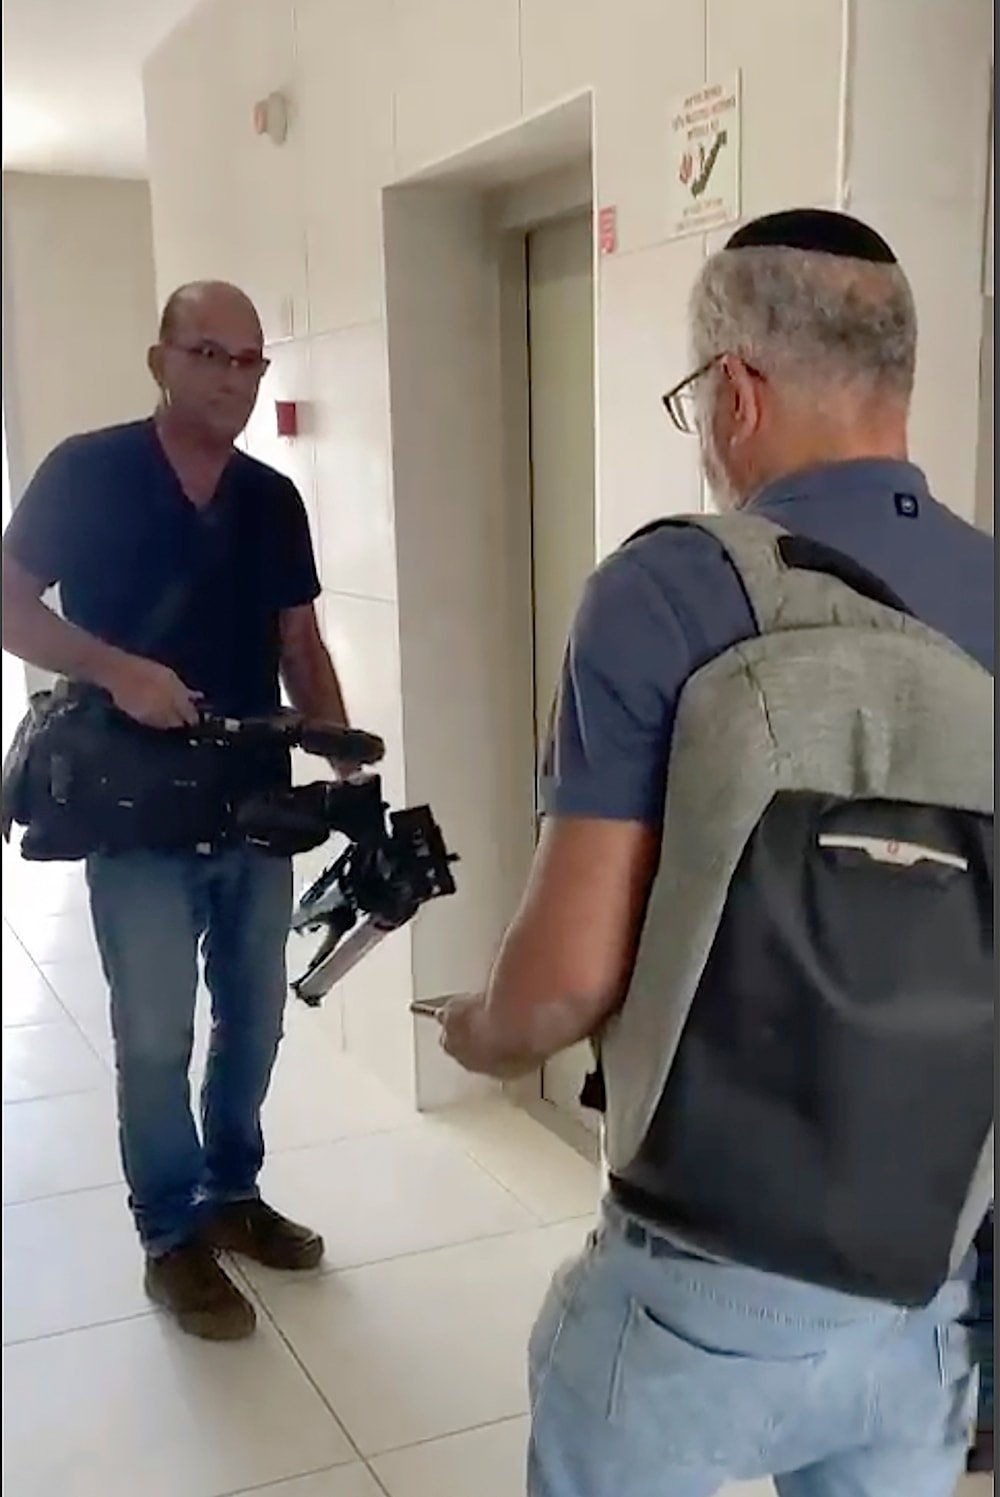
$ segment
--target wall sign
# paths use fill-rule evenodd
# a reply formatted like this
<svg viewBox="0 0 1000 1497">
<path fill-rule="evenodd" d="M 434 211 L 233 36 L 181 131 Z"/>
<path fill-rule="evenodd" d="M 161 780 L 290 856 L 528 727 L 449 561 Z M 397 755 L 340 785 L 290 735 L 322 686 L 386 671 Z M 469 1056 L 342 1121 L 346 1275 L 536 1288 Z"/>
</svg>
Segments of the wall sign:
<svg viewBox="0 0 1000 1497">
<path fill-rule="evenodd" d="M 705 85 L 677 101 L 671 112 L 668 187 L 670 230 L 672 237 L 707 231 L 738 220 L 740 215 L 741 151 L 740 79 L 738 75 L 726 84 Z"/>
<path fill-rule="evenodd" d="M 613 206 L 600 208 L 598 215 L 598 230 L 599 250 L 602 255 L 611 254 L 617 250 L 617 209 Z"/>
</svg>

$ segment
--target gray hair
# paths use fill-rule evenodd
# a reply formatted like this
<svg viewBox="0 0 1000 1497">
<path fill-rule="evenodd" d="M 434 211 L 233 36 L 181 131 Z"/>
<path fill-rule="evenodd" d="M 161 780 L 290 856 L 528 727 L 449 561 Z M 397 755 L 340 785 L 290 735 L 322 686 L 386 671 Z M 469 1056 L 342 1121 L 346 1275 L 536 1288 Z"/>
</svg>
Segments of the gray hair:
<svg viewBox="0 0 1000 1497">
<path fill-rule="evenodd" d="M 690 300 L 690 322 L 694 361 L 699 366 L 726 352 L 738 354 L 772 378 L 787 376 L 814 389 L 817 384 L 859 385 L 907 400 L 913 388 L 917 327 L 912 291 L 900 266 L 784 247 L 747 247 L 717 252 L 703 266 Z"/>
</svg>

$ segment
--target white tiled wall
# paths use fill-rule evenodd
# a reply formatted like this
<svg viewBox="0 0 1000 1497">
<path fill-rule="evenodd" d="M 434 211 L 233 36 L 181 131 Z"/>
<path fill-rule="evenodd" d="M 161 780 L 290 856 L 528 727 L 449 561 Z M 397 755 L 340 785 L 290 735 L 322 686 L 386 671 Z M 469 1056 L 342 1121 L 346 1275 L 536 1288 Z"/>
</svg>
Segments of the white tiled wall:
<svg viewBox="0 0 1000 1497">
<path fill-rule="evenodd" d="M 146 75 L 146 101 L 158 284 L 161 294 L 187 279 L 226 277 L 246 287 L 256 301 L 269 342 L 305 333 L 308 326 L 305 243 L 298 149 L 279 148 L 253 132 L 253 104 L 274 90 L 295 91 L 294 13 L 288 0 L 205 0 L 149 62 Z"/>
<path fill-rule="evenodd" d="M 851 209 L 883 228 L 913 282 L 920 322 L 920 352 L 912 424 L 914 455 L 927 469 L 940 498 L 969 519 L 975 512 L 982 280 L 989 150 L 989 103 L 992 77 L 993 11 L 985 0 L 879 0 L 879 4 L 855 4 L 850 97 L 848 184 Z"/>
<path fill-rule="evenodd" d="M 511 125 L 521 110 L 519 0 L 421 0 L 394 7 L 392 64 L 394 75 L 397 172 L 404 175 L 425 164 L 459 152 L 473 141 Z"/>
<path fill-rule="evenodd" d="M 598 528 L 600 549 L 605 553 L 658 514 L 691 512 L 700 506 L 697 443 L 665 427 L 660 395 L 671 387 L 687 366 L 685 310 L 690 287 L 702 264 L 702 239 L 694 237 L 663 244 L 608 259 L 603 269 L 598 319 L 598 373 L 601 426 Z"/>
<path fill-rule="evenodd" d="M 376 322 L 384 315 L 379 187 L 395 174 L 393 70 L 390 57 L 396 44 L 390 0 L 296 0 L 294 7 L 296 53 L 294 139 L 283 151 L 298 153 L 294 168 L 300 175 L 302 221 L 309 290 L 308 325 L 313 333 Z M 272 5 L 288 7 L 288 0 L 271 0 Z"/>
<path fill-rule="evenodd" d="M 595 148 L 599 205 L 617 208 L 619 249 L 624 254 L 656 244 L 667 238 L 669 215 L 665 178 L 671 111 L 678 99 L 704 81 L 706 0 L 675 0 L 669 7 L 654 0 L 624 0 L 619 5 L 601 0 L 597 25 L 597 52 L 592 64 L 596 95 Z"/>
<path fill-rule="evenodd" d="M 16 503 L 33 472 L 53 447 L 74 433 L 144 416 L 152 403 L 154 387 L 145 366 L 145 353 L 156 331 L 149 193 L 144 183 L 111 179 L 3 172 L 4 285 L 4 422 L 13 499 Z"/>
<path fill-rule="evenodd" d="M 593 90 L 596 204 L 618 209 L 618 252 L 599 264 L 598 349 L 599 546 L 604 551 L 653 514 L 698 506 L 701 492 L 692 448 L 664 420 L 658 396 L 686 367 L 683 309 L 705 242 L 667 242 L 666 143 L 672 101 L 703 81 L 743 73 L 743 206 L 748 215 L 798 203 L 836 203 L 845 162 L 854 206 L 895 238 L 914 280 L 925 335 L 914 423 L 915 446 L 946 501 L 971 514 L 974 490 L 978 305 L 987 128 L 988 0 L 618 0 L 205 0 L 151 60 L 145 73 L 159 293 L 190 276 L 228 275 L 242 282 L 261 307 L 276 363 L 249 444 L 294 475 L 310 509 L 322 564 L 325 613 L 357 720 L 385 732 L 391 743 L 389 782 L 423 776 L 420 709 L 400 720 L 400 671 L 426 714 L 456 688 L 446 660 L 430 671 L 407 635 L 400 650 L 398 604 L 421 592 L 414 578 L 398 574 L 398 555 L 420 570 L 405 490 L 393 487 L 386 360 L 381 188 L 583 89 Z M 413 1035 L 400 1020 L 413 972 L 404 939 L 359 971 L 346 1019 L 349 1045 L 375 1051 L 384 1075 L 413 1076 Z M 289 142 L 279 149 L 251 132 L 252 103 L 273 89 L 287 89 L 292 109 Z M 469 921 L 457 902 L 449 915 L 443 906 L 414 938 L 420 946 L 461 940 Z M 304 401 L 302 435 L 290 445 L 273 437 L 273 399 L 279 394 Z M 419 621 L 429 638 L 457 580 L 444 578 Z M 465 500 L 474 507 L 496 481 L 484 451 Z M 486 716 L 462 746 L 469 757 L 491 754 Z M 420 421 L 420 380 L 411 379 L 413 408 L 396 418 Z M 427 536 L 427 546 L 447 549 L 447 537 Z M 471 448 L 468 431 L 446 436 Z M 478 607 L 495 606 L 484 589 Z"/>
<path fill-rule="evenodd" d="M 523 107 L 528 114 L 538 111 L 591 86 L 594 82 L 600 51 L 599 27 L 604 6 L 601 0 L 521 0 L 521 39 Z"/>
<path fill-rule="evenodd" d="M 305 340 L 270 345 L 271 366 L 265 378 L 260 398 L 245 433 L 245 443 L 254 455 L 287 475 L 296 485 L 305 502 L 317 556 L 321 551 L 321 538 L 315 476 L 316 444 L 312 439 L 311 428 L 317 414 L 312 397 L 312 348 Z M 275 401 L 299 401 L 298 418 L 303 437 L 295 440 L 278 437 Z"/>
<path fill-rule="evenodd" d="M 742 77 L 742 205 L 745 216 L 752 217 L 784 207 L 832 202 L 835 188 L 842 66 L 842 0 L 758 0 L 751 6 L 740 0 L 708 0 L 708 75 L 723 80 L 740 70 Z"/>
<path fill-rule="evenodd" d="M 321 521 L 322 542 L 321 567 L 325 588 L 392 602 L 397 597 L 396 568 L 389 452 L 388 383 L 385 335 L 381 322 L 367 322 L 316 337 L 311 344 L 312 435 L 314 440 L 317 492 L 324 496 Z"/>
<path fill-rule="evenodd" d="M 382 770 L 387 795 L 398 807 L 405 793 L 400 682 L 400 663 L 397 610 L 394 603 L 376 598 L 325 592 L 321 604 L 325 636 L 335 657 L 351 719 L 359 725 L 370 724 L 386 742 L 387 754 Z"/>
<path fill-rule="evenodd" d="M 854 120 L 850 184 L 857 197 L 875 203 L 886 198 L 917 198 L 926 203 L 976 204 L 981 215 L 989 140 L 985 107 L 989 91 L 993 44 L 993 8 L 980 0 L 880 0 L 875 6 L 861 2 L 853 7 L 854 27 L 851 95 Z"/>
</svg>

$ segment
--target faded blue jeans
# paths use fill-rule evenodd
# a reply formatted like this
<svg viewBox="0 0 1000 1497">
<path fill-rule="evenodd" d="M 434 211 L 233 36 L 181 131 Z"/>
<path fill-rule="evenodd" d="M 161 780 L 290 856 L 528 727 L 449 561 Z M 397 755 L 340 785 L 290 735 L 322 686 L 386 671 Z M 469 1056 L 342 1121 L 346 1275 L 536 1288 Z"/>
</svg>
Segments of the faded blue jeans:
<svg viewBox="0 0 1000 1497">
<path fill-rule="evenodd" d="M 254 1198 L 264 1153 L 260 1116 L 280 1038 L 286 994 L 285 954 L 292 900 L 291 863 L 246 848 L 211 855 L 142 853 L 92 858 L 87 868 L 93 922 L 110 994 L 115 1045 L 121 1153 L 136 1225 L 147 1252 L 158 1256 L 191 1239 L 206 1202 Z M 201 1100 L 201 1135 L 191 1111 L 190 1074 L 200 948 L 212 1004 L 211 1044 Z"/>
<path fill-rule="evenodd" d="M 558 1273 L 536 1327 L 531 1346 L 532 1435 L 529 1456 L 528 1497 L 712 1497 L 725 1483 L 774 1476 L 780 1497 L 951 1497 L 963 1467 L 976 1398 L 966 1330 L 958 1322 L 969 1304 L 969 1284 L 949 1284 L 929 1308 L 911 1312 L 671 1250 L 654 1257 L 648 1238 L 611 1205 L 581 1257 Z"/>
</svg>

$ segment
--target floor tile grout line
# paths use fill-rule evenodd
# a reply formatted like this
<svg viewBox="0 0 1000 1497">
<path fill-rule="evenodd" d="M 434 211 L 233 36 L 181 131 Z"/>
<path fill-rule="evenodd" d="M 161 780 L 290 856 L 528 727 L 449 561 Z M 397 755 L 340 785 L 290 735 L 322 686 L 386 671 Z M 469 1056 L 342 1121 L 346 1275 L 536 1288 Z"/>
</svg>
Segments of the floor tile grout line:
<svg viewBox="0 0 1000 1497">
<path fill-rule="evenodd" d="M 24 1097 L 15 1097 L 3 1098 L 2 1107 L 18 1107 L 51 1101 L 59 1101 L 69 1097 L 92 1096 L 105 1095 L 103 1087 L 85 1087 Z M 99 1056 L 94 1056 L 101 1065 L 103 1071 L 107 1073 L 108 1069 Z"/>
<path fill-rule="evenodd" d="M 545 1220 L 536 1209 L 515 1192 L 500 1176 L 466 1146 L 462 1145 L 463 1151 L 468 1159 L 509 1196 L 519 1207 L 527 1212 L 538 1225 L 545 1225 Z"/>
<path fill-rule="evenodd" d="M 530 1222 L 492 1233 L 475 1235 L 455 1241 L 409 1250 L 351 1265 L 332 1265 L 327 1269 L 320 1268 L 299 1277 L 282 1276 L 276 1272 L 274 1285 L 285 1290 L 303 1291 L 311 1284 L 317 1284 L 333 1277 L 359 1273 L 411 1260 L 420 1260 L 439 1254 L 458 1251 L 463 1248 L 500 1242 L 519 1236 L 578 1223 L 592 1223 L 593 1215 L 589 1213 L 583 1215 L 572 1215 L 553 1222 Z M 270 1317 L 274 1313 L 264 1300 L 265 1287 L 246 1273 L 237 1265 L 241 1278 L 253 1291 L 255 1297 L 265 1304 Z"/>
<path fill-rule="evenodd" d="M 64 1200 L 68 1198 L 93 1194 L 114 1189 L 120 1192 L 124 1200 L 126 1189 L 125 1182 L 120 1178 L 103 1183 L 74 1187 L 65 1190 L 52 1192 L 42 1195 L 2 1201 L 2 1212 L 16 1210 L 20 1208 L 40 1205 L 47 1202 Z"/>
<path fill-rule="evenodd" d="M 457 1146 L 465 1156 L 495 1184 L 500 1188 L 522 1209 L 533 1219 L 531 1224 L 543 1227 L 560 1225 L 567 1222 L 583 1218 L 586 1213 L 582 1214 L 571 1212 L 567 1215 L 554 1218 L 542 1215 L 532 1204 L 525 1199 L 476 1153 L 463 1143 L 459 1142 Z M 594 1205 L 595 1213 L 599 1204 L 600 1187 L 598 1177 Z"/>
<path fill-rule="evenodd" d="M 342 1134 L 334 1137 L 268 1149 L 268 1160 L 311 1151 L 418 1130 L 412 1123 L 391 1124 L 360 1133 Z M 120 1175 L 109 1180 L 3 1200 L 0 1206 L 3 1210 L 115 1188 L 125 1189 L 125 1182 Z M 3 1103 L 3 1107 L 41 1106 L 48 1102 L 60 1102 L 70 1097 L 105 1096 L 101 1087 L 84 1091 L 54 1094 L 28 1098 L 12 1099 Z M 553 1222 L 539 1217 L 539 1225 L 555 1225 L 575 1218 L 571 1215 Z"/>
<path fill-rule="evenodd" d="M 125 1189 L 125 1183 L 121 1175 L 105 1181 L 4 1200 L 0 1204 L 3 1210 L 114 1188 Z M 303 1144 L 294 1144 L 268 1150 L 268 1159 L 278 1158 L 312 1149 L 322 1149 L 353 1141 L 382 1137 L 403 1131 L 405 1127 L 394 1125 L 364 1133 L 350 1134 Z M 64 1093 L 4 1101 L 3 1107 L 19 1107 L 27 1105 L 43 1105 L 47 1102 L 57 1102 L 73 1097 L 106 1095 L 100 1087 L 85 1091 Z"/>
<path fill-rule="evenodd" d="M 379 1492 L 385 1494 L 385 1497 L 393 1497 L 388 1488 L 384 1483 L 372 1464 L 370 1460 L 365 1460 L 365 1468 L 375 1484 Z"/>
<path fill-rule="evenodd" d="M 18 1337 L 2 1342 L 2 1349 L 5 1353 L 14 1349 L 59 1340 L 67 1337 L 141 1321 L 152 1320 L 161 1313 L 151 1304 L 149 1307 L 127 1314 L 113 1316 L 99 1320 L 48 1331 L 32 1336 Z"/>
<path fill-rule="evenodd" d="M 70 955 L 42 960 L 37 957 L 22 937 L 8 923 L 17 943 L 29 962 L 46 986 L 55 996 L 61 1007 L 66 1008 L 65 1004 L 60 997 L 57 989 L 46 973 L 45 968 L 68 965 L 76 966 L 78 959 L 77 955 Z M 58 915 L 48 918 L 60 918 Z M 96 946 L 94 952 L 96 956 Z"/>
<path fill-rule="evenodd" d="M 406 1131 L 413 1126 L 408 1123 L 398 1123 L 375 1128 L 369 1131 L 345 1134 L 312 1142 L 273 1147 L 268 1146 L 266 1156 L 268 1160 L 315 1149 L 317 1150 L 353 1142 L 383 1137 Z"/>
<path fill-rule="evenodd" d="M 45 1019 L 33 1018 L 25 1020 L 4 1020 L 2 1028 L 5 1035 L 9 1032 L 14 1032 L 30 1028 L 50 1028 L 62 1025 L 66 1022 L 66 1017 L 60 1017 Z M 59 1002 L 57 995 L 53 994 L 54 1001 Z M 64 1015 L 66 1011 L 60 1003 Z"/>
<path fill-rule="evenodd" d="M 388 1448 L 368 1456 L 367 1461 L 372 1462 L 418 1450 L 453 1439 L 457 1439 L 486 1430 L 492 1430 L 515 1424 L 530 1418 L 530 1409 L 522 1412 L 505 1416 L 423 1439 Z"/>
<path fill-rule="evenodd" d="M 367 1464 L 371 1460 L 479 1429 L 513 1422 L 525 1416 L 521 1414 L 508 1415 L 499 1419 L 411 1442 L 366 1456 L 357 1446 L 334 1408 L 276 1318 L 275 1313 L 264 1298 L 260 1287 L 244 1270 L 239 1262 L 230 1255 L 226 1255 L 226 1265 L 250 1293 L 261 1312 L 333 1418 L 361 1462 Z M 112 1316 L 41 1333 L 37 1335 L 16 1337 L 3 1343 L 3 1350 L 40 1343 L 141 1320 L 151 1320 L 161 1313 L 153 1306 L 129 1314 Z M 408 1258 L 424 1257 L 431 1253 L 498 1240 L 497 1235 L 489 1238 L 473 1238 L 388 1259 L 381 1259 L 342 1270 L 331 1269 L 330 1272 L 353 1272 Z M 304 1280 L 298 1283 L 284 1280 L 283 1288 L 307 1288 Z M 503 1238 L 518 1235 L 518 1229 L 498 1235 Z M 330 1275 L 322 1274 L 309 1279 L 310 1284 Z M 281 1480 L 294 1480 L 299 1475 L 314 1474 L 306 1471 Z"/>
<path fill-rule="evenodd" d="M 263 1315 L 286 1348 L 303 1375 L 328 1411 L 363 1465 L 383 1492 L 388 1492 L 372 1463 L 385 1457 L 428 1446 L 440 1441 L 515 1422 L 526 1417 L 526 1412 L 505 1416 L 500 1419 L 466 1427 L 366 1455 L 360 1449 L 331 1402 L 311 1372 L 293 1343 L 276 1319 L 274 1313 L 262 1298 L 255 1283 L 245 1273 L 238 1261 L 227 1255 L 227 1264 L 252 1296 Z M 229 1497 L 239 1497 L 238 1492 Z M 252 1488 L 244 1491 L 259 1490 Z"/>
<path fill-rule="evenodd" d="M 574 1214 L 552 1220 L 535 1220 L 495 1231 L 477 1232 L 472 1235 L 428 1246 L 394 1251 L 386 1255 L 346 1264 L 332 1263 L 298 1279 L 275 1275 L 274 1285 L 283 1289 L 304 1290 L 307 1283 L 316 1284 L 337 1275 L 350 1274 L 473 1246 L 501 1241 L 528 1233 L 588 1222 L 592 1216 Z M 114 1190 L 124 1196 L 125 1186 L 123 1181 L 113 1181 L 102 1185 L 87 1186 L 43 1196 L 3 1202 L 2 1213 L 12 1212 L 45 1204 Z M 237 1265 L 241 1279 L 253 1290 L 254 1296 L 266 1305 L 265 1295 L 268 1284 L 250 1276 Z M 129 1320 L 134 1316 L 119 1317 Z"/>
<path fill-rule="evenodd" d="M 275 1481 L 270 1480 L 250 1486 L 244 1486 L 211 1495 L 214 1497 L 252 1497 L 256 1493 L 264 1493 L 279 1492 L 282 1487 L 291 1485 L 315 1476 L 323 1476 L 351 1470 L 352 1466 L 359 1464 L 367 1470 L 367 1464 L 363 1460 L 359 1462 L 348 1462 L 337 1465 L 327 1465 L 279 1478 Z M 374 1472 L 370 1472 L 378 1487 L 379 1491 L 391 1497 L 387 1490 L 378 1480 Z"/>
<path fill-rule="evenodd" d="M 363 1269 L 492 1241 L 498 1241 L 574 1221 L 586 1221 L 589 1217 L 580 1213 L 549 1219 L 526 1200 L 479 1155 L 461 1139 L 445 1135 L 444 1141 L 494 1185 L 523 1213 L 525 1220 L 512 1227 L 497 1232 L 479 1233 L 454 1241 L 365 1261 L 340 1270 L 331 1267 L 329 1273 L 359 1272 Z M 347 1447 L 354 1452 L 358 1463 L 368 1474 L 379 1491 L 389 1493 L 373 1463 L 380 1459 L 486 1429 L 519 1422 L 525 1415 L 518 1413 L 411 1442 L 366 1456 L 360 1450 L 329 1399 L 314 1377 L 294 1343 L 281 1327 L 264 1296 L 267 1291 L 247 1278 L 237 1266 L 237 1274 L 257 1303 L 263 1316 L 343 1436 Z M 387 1125 L 356 1133 L 292 1144 L 269 1151 L 272 1158 L 299 1153 L 304 1150 L 346 1146 L 360 1140 L 397 1135 L 419 1136 L 421 1131 L 419 1114 Z M 150 1310 L 14 1340 L 7 1345 L 14 1347 L 150 1317 L 155 1311 Z M 122 1188 L 121 1179 L 8 1202 L 11 1209 L 69 1196 Z M 102 1054 L 92 1042 L 73 1011 L 68 1008 L 29 952 L 29 958 L 70 1022 L 106 1072 L 110 1070 Z M 290 1474 L 279 1479 L 236 1489 L 229 1497 L 235 1497 L 238 1491 L 249 1493 L 350 1467 L 352 1461 Z M 15 1100 L 19 1101 L 58 1101 L 61 1097 L 100 1094 L 99 1087 Z"/>
<path fill-rule="evenodd" d="M 33 954 L 13 931 L 19 943 L 27 953 L 29 959 L 48 989 L 52 993 L 67 1019 L 92 1055 L 96 1058 L 105 1073 L 114 1079 L 114 1072 L 82 1027 L 76 1016 L 61 998 L 56 988 L 49 980 L 42 969 L 42 964 L 36 960 Z M 44 1023 L 34 1026 L 39 1028 L 46 1027 Z M 63 1021 L 49 1021 L 50 1024 Z M 29 1026 L 17 1026 L 23 1028 Z"/>
<path fill-rule="evenodd" d="M 555 1224 L 542 1215 L 466 1145 L 445 1135 L 443 1141 L 450 1145 L 507 1196 L 520 1209 L 526 1212 L 531 1219 L 525 1226 Z M 374 1133 L 359 1135 L 350 1135 L 343 1140 L 336 1140 L 332 1142 L 348 1142 L 355 1138 L 369 1138 L 409 1132 L 419 1136 L 435 1137 L 434 1133 L 426 1132 L 420 1122 L 423 1115 L 417 1112 L 412 1120 Z M 326 1147 L 322 1144 L 298 1146 L 283 1150 L 268 1150 L 268 1157 L 293 1152 L 298 1148 Z M 569 1217 L 560 1220 L 573 1219 Z"/>
<path fill-rule="evenodd" d="M 465 1156 L 541 1225 L 556 1225 L 559 1221 L 576 1219 L 573 1215 L 555 1221 L 543 1215 L 529 1202 L 520 1195 L 500 1174 L 466 1143 L 459 1138 L 457 1146 Z M 595 1168 L 595 1175 L 598 1179 L 597 1197 L 599 1195 L 599 1173 Z M 446 1128 L 443 1136 L 450 1139 Z M 433 1114 L 418 1114 L 418 1116 L 433 1116 Z"/>
<path fill-rule="evenodd" d="M 238 1261 L 230 1255 L 225 1255 L 227 1264 L 255 1301 L 261 1313 L 289 1354 L 304 1378 L 328 1412 L 350 1448 L 361 1463 L 366 1464 L 365 1457 L 310 1370 L 264 1300 L 257 1292 L 254 1285 L 243 1271 Z"/>
</svg>

